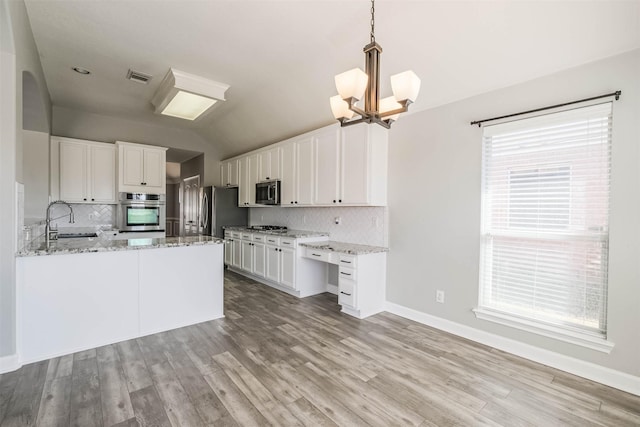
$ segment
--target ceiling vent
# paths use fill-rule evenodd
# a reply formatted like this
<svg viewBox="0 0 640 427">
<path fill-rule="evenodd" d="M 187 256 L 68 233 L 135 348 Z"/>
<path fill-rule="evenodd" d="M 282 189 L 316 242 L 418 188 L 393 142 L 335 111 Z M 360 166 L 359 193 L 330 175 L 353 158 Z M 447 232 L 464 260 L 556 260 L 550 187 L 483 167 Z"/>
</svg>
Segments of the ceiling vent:
<svg viewBox="0 0 640 427">
<path fill-rule="evenodd" d="M 146 74 L 136 71 L 129 69 L 127 73 L 127 79 L 131 80 L 132 81 L 144 84 L 146 84 L 152 79 L 151 75 Z"/>
</svg>

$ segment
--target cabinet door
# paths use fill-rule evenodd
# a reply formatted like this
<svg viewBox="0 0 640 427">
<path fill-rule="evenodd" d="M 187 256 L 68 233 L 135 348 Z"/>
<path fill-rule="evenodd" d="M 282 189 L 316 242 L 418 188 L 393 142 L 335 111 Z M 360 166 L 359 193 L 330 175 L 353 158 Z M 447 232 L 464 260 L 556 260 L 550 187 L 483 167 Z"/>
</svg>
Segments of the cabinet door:
<svg viewBox="0 0 640 427">
<path fill-rule="evenodd" d="M 270 156 L 270 172 L 269 179 L 281 179 L 282 171 L 281 173 L 280 154 L 280 146 L 270 150 L 271 155 Z"/>
<path fill-rule="evenodd" d="M 224 263 L 227 265 L 232 265 L 233 263 L 233 243 L 230 239 L 225 241 L 224 254 Z"/>
<path fill-rule="evenodd" d="M 315 192 L 314 203 L 320 205 L 330 205 L 339 203 L 338 191 L 339 189 L 339 168 L 340 158 L 339 135 L 339 129 L 332 128 L 327 131 L 320 134 L 315 137 Z"/>
<path fill-rule="evenodd" d="M 144 152 L 143 148 L 135 146 L 122 146 L 122 165 L 121 165 L 123 173 L 122 180 L 122 184 L 129 186 L 139 186 L 143 185 L 144 179 L 143 169 L 144 167 Z"/>
<path fill-rule="evenodd" d="M 258 154 L 258 157 L 260 165 L 260 172 L 259 181 L 270 180 L 271 178 L 271 151 L 266 151 Z"/>
<path fill-rule="evenodd" d="M 280 272 L 280 284 L 287 287 L 295 289 L 295 271 L 296 251 L 293 249 L 283 248 L 280 252 L 281 265 Z"/>
<path fill-rule="evenodd" d="M 65 201 L 70 202 L 82 202 L 87 201 L 87 166 L 88 146 L 84 144 L 62 141 L 60 143 L 60 198 Z"/>
<path fill-rule="evenodd" d="M 235 238 L 232 242 L 233 250 L 233 263 L 232 265 L 236 268 L 242 268 L 242 241 L 240 240 L 235 240 Z"/>
<path fill-rule="evenodd" d="M 116 203 L 116 179 L 115 175 L 116 167 L 116 151 L 115 146 L 104 145 L 104 147 L 96 146 L 90 146 L 90 179 L 89 183 L 90 189 L 89 194 L 91 202 L 102 203 Z"/>
<path fill-rule="evenodd" d="M 242 269 L 248 272 L 253 272 L 253 244 L 248 241 L 242 241 L 241 245 L 242 247 Z"/>
<path fill-rule="evenodd" d="M 238 182 L 239 189 L 238 192 L 238 205 L 241 207 L 247 207 L 249 198 L 248 163 L 248 157 L 238 159 L 239 184 Z"/>
<path fill-rule="evenodd" d="M 370 182 L 369 171 L 369 155 L 368 126 L 354 126 L 342 129 L 343 135 L 341 147 L 341 199 L 343 204 L 368 204 L 370 199 L 368 182 Z"/>
<path fill-rule="evenodd" d="M 281 180 L 281 206 L 291 206 L 296 199 L 296 176 L 295 171 L 296 167 L 295 144 L 291 143 L 282 147 L 280 153 L 282 169 Z"/>
<path fill-rule="evenodd" d="M 220 184 L 223 186 L 238 186 L 238 159 L 224 162 L 221 165 L 221 179 Z"/>
<path fill-rule="evenodd" d="M 296 169 L 297 193 L 297 197 L 294 201 L 294 204 L 301 205 L 310 205 L 313 203 L 314 183 L 314 139 L 310 137 L 296 142 L 296 154 L 297 165 Z"/>
<path fill-rule="evenodd" d="M 249 205 L 255 205 L 255 191 L 256 183 L 260 181 L 260 159 L 258 153 L 253 155 L 249 156 L 248 161 L 249 176 L 248 181 L 248 195 L 249 199 L 247 200 Z"/>
<path fill-rule="evenodd" d="M 265 250 L 266 246 L 262 243 L 253 243 L 253 255 L 254 259 L 253 272 L 256 276 L 265 277 L 266 271 L 266 255 Z"/>
<path fill-rule="evenodd" d="M 144 186 L 155 191 L 155 189 L 163 189 L 165 185 L 166 171 L 165 158 L 166 154 L 164 150 L 160 150 L 144 149 L 143 156 Z"/>
<path fill-rule="evenodd" d="M 274 282 L 280 282 L 280 249 L 276 247 L 272 246 L 266 246 L 266 278 Z"/>
</svg>

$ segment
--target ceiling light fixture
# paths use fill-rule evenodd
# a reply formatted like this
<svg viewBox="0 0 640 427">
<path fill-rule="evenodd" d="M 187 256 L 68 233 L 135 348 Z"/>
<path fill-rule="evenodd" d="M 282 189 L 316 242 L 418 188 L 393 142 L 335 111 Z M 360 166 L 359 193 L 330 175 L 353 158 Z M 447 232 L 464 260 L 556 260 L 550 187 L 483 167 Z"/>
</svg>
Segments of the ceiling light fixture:
<svg viewBox="0 0 640 427">
<path fill-rule="evenodd" d="M 374 0 L 371 0 L 371 22 L 370 43 L 364 47 L 365 59 L 365 73 L 358 67 L 335 76 L 336 87 L 339 94 L 330 98 L 330 102 L 333 114 L 343 127 L 359 123 L 376 123 L 388 129 L 394 121 L 398 119 L 399 114 L 408 111 L 409 105 L 415 101 L 420 89 L 420 80 L 412 70 L 391 76 L 391 83 L 394 96 L 386 98 L 381 100 L 379 86 L 381 46 L 376 43 L 374 32 L 375 22 L 374 18 L 375 10 Z M 364 110 L 355 105 L 364 95 Z M 352 120 L 355 113 L 361 117 Z"/>
<path fill-rule="evenodd" d="M 231 86 L 171 68 L 161 83 L 151 101 L 155 107 L 155 112 L 161 114 L 190 120 L 194 120 L 198 118 L 218 101 L 225 101 L 225 92 Z"/>
<path fill-rule="evenodd" d="M 84 68 L 80 67 L 72 67 L 72 70 L 78 73 L 84 75 L 88 75 L 92 73 L 88 70 Z"/>
</svg>

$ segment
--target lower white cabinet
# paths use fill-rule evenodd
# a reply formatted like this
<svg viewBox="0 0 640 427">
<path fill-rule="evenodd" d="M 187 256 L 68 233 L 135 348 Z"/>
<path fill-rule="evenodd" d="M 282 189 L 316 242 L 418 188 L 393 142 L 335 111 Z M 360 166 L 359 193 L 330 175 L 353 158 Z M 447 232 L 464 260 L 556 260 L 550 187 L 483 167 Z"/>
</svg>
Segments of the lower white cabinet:
<svg viewBox="0 0 640 427">
<path fill-rule="evenodd" d="M 227 265 L 231 265 L 233 262 L 233 245 L 231 240 L 225 240 L 224 249 L 224 263 Z"/>
<path fill-rule="evenodd" d="M 321 293 L 326 291 L 326 267 L 311 262 L 302 256 L 304 249 L 298 247 L 298 243 L 307 242 L 325 241 L 329 237 L 323 236 L 300 238 L 282 237 L 266 233 L 251 233 L 236 231 L 225 231 L 225 239 L 230 240 L 233 248 L 232 260 L 225 256 L 225 263 L 231 270 L 296 296 L 304 297 Z"/>
<path fill-rule="evenodd" d="M 361 319 L 383 311 L 386 297 L 386 252 L 379 252 L 356 255 L 352 255 L 326 250 L 307 247 L 303 256 L 325 266 L 327 262 L 338 266 L 338 302 L 342 307 L 342 312 Z"/>
</svg>

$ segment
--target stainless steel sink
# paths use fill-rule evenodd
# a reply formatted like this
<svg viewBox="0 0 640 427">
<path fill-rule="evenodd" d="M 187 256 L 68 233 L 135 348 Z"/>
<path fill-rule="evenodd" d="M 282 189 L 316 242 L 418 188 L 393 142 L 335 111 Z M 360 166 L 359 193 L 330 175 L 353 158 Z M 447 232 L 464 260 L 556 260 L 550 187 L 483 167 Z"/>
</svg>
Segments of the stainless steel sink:
<svg viewBox="0 0 640 427">
<path fill-rule="evenodd" d="M 57 239 L 72 238 L 84 238 L 97 237 L 97 234 L 88 232 L 89 233 L 59 233 L 57 237 L 59 238 Z"/>
</svg>

